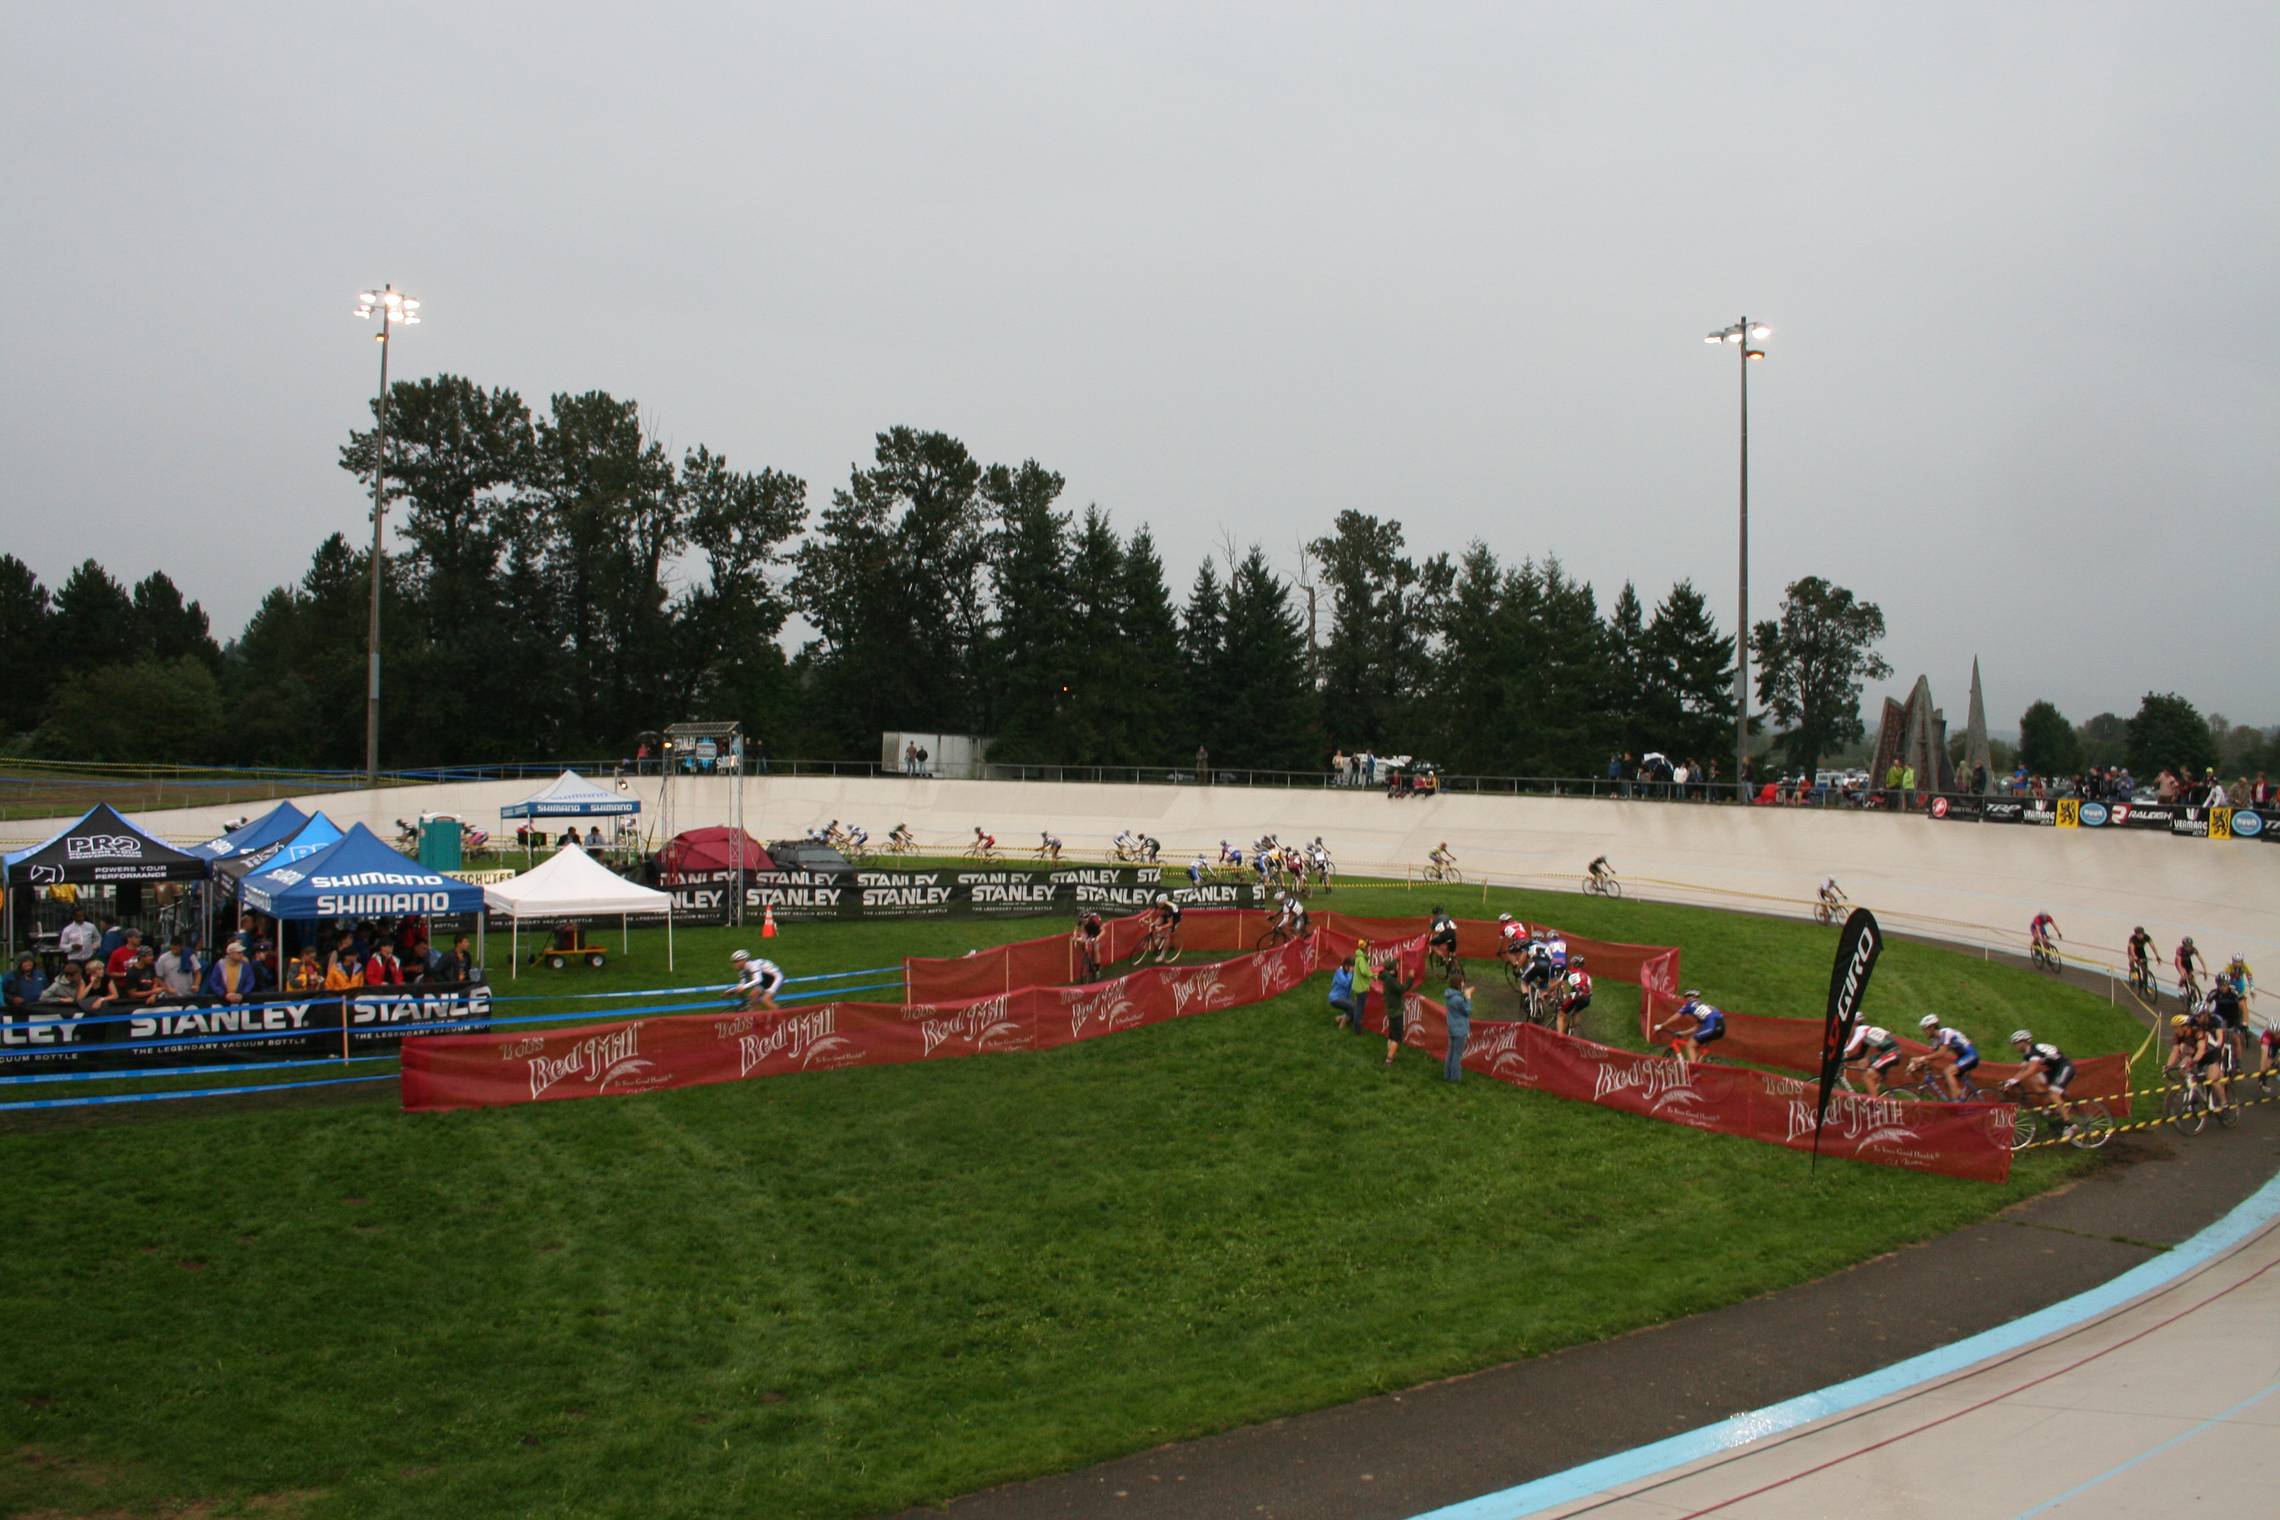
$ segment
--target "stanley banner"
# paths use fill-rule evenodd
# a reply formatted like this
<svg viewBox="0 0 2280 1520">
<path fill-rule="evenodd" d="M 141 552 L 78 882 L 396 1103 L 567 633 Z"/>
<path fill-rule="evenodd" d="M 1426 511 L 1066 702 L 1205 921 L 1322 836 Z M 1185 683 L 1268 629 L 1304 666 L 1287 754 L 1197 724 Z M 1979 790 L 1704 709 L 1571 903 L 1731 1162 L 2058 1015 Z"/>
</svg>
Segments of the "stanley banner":
<svg viewBox="0 0 2280 1520">
<path fill-rule="evenodd" d="M 1817 1165 L 1821 1134 L 1845 1048 L 1858 1022 L 1861 1003 L 1883 943 L 1880 927 L 1868 909 L 1856 907 L 1845 923 L 1834 962 L 1823 1031 L 1814 1132 L 1814 1160 Z"/>
</svg>

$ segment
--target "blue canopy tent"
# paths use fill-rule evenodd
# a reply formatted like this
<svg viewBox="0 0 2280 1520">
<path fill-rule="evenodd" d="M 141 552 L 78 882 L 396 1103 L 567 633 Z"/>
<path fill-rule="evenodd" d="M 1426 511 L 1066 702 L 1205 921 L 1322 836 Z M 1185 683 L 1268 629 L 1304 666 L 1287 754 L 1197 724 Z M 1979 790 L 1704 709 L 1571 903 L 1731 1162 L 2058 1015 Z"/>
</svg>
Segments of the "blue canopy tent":
<svg viewBox="0 0 2280 1520">
<path fill-rule="evenodd" d="M 110 885 L 207 880 L 213 871 L 210 858 L 177 849 L 151 835 L 106 804 L 98 804 L 74 823 L 43 842 L 6 854 L 0 874 L 6 885 L 8 946 L 13 949 L 17 901 L 24 887 L 46 888 L 64 885 Z"/>
<path fill-rule="evenodd" d="M 304 818 L 299 826 L 287 837 L 216 862 L 216 876 L 227 882 L 232 891 L 237 890 L 246 878 L 275 866 L 289 864 L 306 859 L 340 841 L 345 834 L 327 815 L 320 811 Z"/>
<path fill-rule="evenodd" d="M 627 817 L 640 813 L 642 803 L 631 793 L 597 785 L 572 770 L 567 770 L 535 794 L 500 808 L 500 819 L 532 820 L 567 817 Z M 530 852 L 531 841 L 526 833 L 526 859 Z"/>
<path fill-rule="evenodd" d="M 239 889 L 244 906 L 282 921 L 325 922 L 339 919 L 484 911 L 484 889 L 413 862 L 361 824 L 355 824 L 336 841 L 298 860 L 274 862 L 244 878 Z M 479 918 L 479 959 L 486 920 Z"/>
<path fill-rule="evenodd" d="M 310 817 L 289 800 L 279 804 L 262 817 L 248 821 L 212 840 L 196 846 L 193 852 L 218 860 L 249 854 L 292 837 Z"/>
</svg>

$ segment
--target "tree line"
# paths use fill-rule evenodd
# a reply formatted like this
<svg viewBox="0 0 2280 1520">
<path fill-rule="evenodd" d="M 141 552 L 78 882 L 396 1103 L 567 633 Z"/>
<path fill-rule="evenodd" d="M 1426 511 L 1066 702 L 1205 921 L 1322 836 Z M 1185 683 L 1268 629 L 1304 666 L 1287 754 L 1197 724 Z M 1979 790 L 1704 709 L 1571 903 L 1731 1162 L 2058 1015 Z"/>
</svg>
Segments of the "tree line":
<svg viewBox="0 0 2280 1520">
<path fill-rule="evenodd" d="M 1594 775 L 1620 750 L 1731 763 L 1734 641 L 1684 579 L 1650 606 L 1626 583 L 1607 606 L 1555 557 L 1508 562 L 1479 540 L 1458 551 L 1414 552 L 1398 520 L 1344 510 L 1282 570 L 1259 544 L 1226 540 L 1176 597 L 1151 531 L 1066 502 L 1064 477 L 1036 461 L 985 463 L 947 433 L 892 427 L 816 511 L 806 481 L 777 469 L 742 470 L 702 445 L 670 454 L 631 401 L 596 392 L 552 395 L 541 412 L 512 391 L 446 375 L 391 386 L 383 488 L 397 544 L 383 562 L 383 765 L 394 767 L 629 753 L 636 734 L 683 718 L 737 719 L 777 756 L 873 757 L 886 730 L 990 734 L 1006 762 L 1185 767 L 1200 743 L 1222 768 L 1319 769 L 1333 747 L 1413 754 L 1460 773 Z M 301 578 L 268 591 L 237 638 L 217 644 L 205 612 L 160 572 L 128 589 L 90 559 L 51 594 L 20 560 L 0 556 L 0 631 L 18 678 L 0 697 L 0 747 L 58 757 L 357 768 L 362 759 L 369 550 L 336 532 L 317 545 Z M 1790 585 L 1778 616 L 1752 628 L 1757 700 L 1784 760 L 1804 766 L 1861 737 L 1860 683 L 1883 675 L 1880 610 L 1811 576 Z M 382 463 L 376 427 L 351 431 L 339 464 L 368 488 Z"/>
</svg>

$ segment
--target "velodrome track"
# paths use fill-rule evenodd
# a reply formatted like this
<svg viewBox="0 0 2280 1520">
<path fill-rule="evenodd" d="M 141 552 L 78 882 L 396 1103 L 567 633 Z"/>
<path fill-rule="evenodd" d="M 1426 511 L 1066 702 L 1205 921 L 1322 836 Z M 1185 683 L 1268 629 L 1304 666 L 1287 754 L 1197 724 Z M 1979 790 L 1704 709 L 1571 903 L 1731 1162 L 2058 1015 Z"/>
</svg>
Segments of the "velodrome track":
<svg viewBox="0 0 2280 1520">
<path fill-rule="evenodd" d="M 1391 802 L 1374 790 L 919 780 L 801 776 L 744 780 L 745 826 L 761 839 L 795 836 L 830 819 L 862 823 L 877 841 L 903 821 L 929 846 L 956 853 L 979 824 L 1016 858 L 1049 829 L 1077 856 L 1097 856 L 1121 827 L 1157 836 L 1173 865 L 1224 840 L 1326 838 L 1343 872 L 1401 875 L 1421 867 L 1434 844 L 1447 839 L 1468 880 L 1573 891 L 1593 856 L 1607 854 L 1635 897 L 1801 915 L 1821 879 L 1833 874 L 1851 897 L 1903 932 L 1997 949 L 2023 950 L 2027 922 L 2039 910 L 2055 915 L 2077 963 L 2118 967 L 2130 929 L 2144 923 L 2165 954 L 2186 933 L 2216 962 L 2238 951 L 2256 965 L 2280 962 L 2280 842 L 2203 840 L 2148 833 L 1951 822 L 1856 811 L 1568 798 L 1461 796 Z M 393 819 L 446 810 L 499 833 L 498 809 L 539 789 L 526 780 L 393 788 L 297 797 L 302 806 L 391 835 Z M 676 779 L 672 801 L 676 828 L 727 822 L 732 815 L 731 780 Z M 261 803 L 137 814 L 143 825 L 178 841 L 213 837 L 226 819 L 259 812 Z M 15 844 L 46 838 L 69 819 L 8 824 Z M 661 781 L 646 776 L 630 783 L 654 826 Z"/>
</svg>

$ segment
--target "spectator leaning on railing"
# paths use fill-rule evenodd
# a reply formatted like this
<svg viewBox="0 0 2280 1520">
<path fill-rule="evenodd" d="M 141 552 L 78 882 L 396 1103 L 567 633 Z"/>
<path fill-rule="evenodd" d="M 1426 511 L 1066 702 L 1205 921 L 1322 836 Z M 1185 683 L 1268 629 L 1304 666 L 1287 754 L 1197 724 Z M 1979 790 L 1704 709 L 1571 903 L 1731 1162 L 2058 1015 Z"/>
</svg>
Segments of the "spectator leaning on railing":
<svg viewBox="0 0 2280 1520">
<path fill-rule="evenodd" d="M 37 956 L 27 952 L 18 957 L 15 968 L 0 981 L 0 1001 L 10 1013 L 25 1013 L 40 1000 L 48 985 L 48 978 L 40 971 Z"/>
<path fill-rule="evenodd" d="M 206 996 L 228 1003 L 243 1003 L 263 989 L 265 981 L 261 968 L 249 959 L 243 942 L 233 938 L 225 948 L 223 957 L 210 968 L 205 981 Z"/>
</svg>

